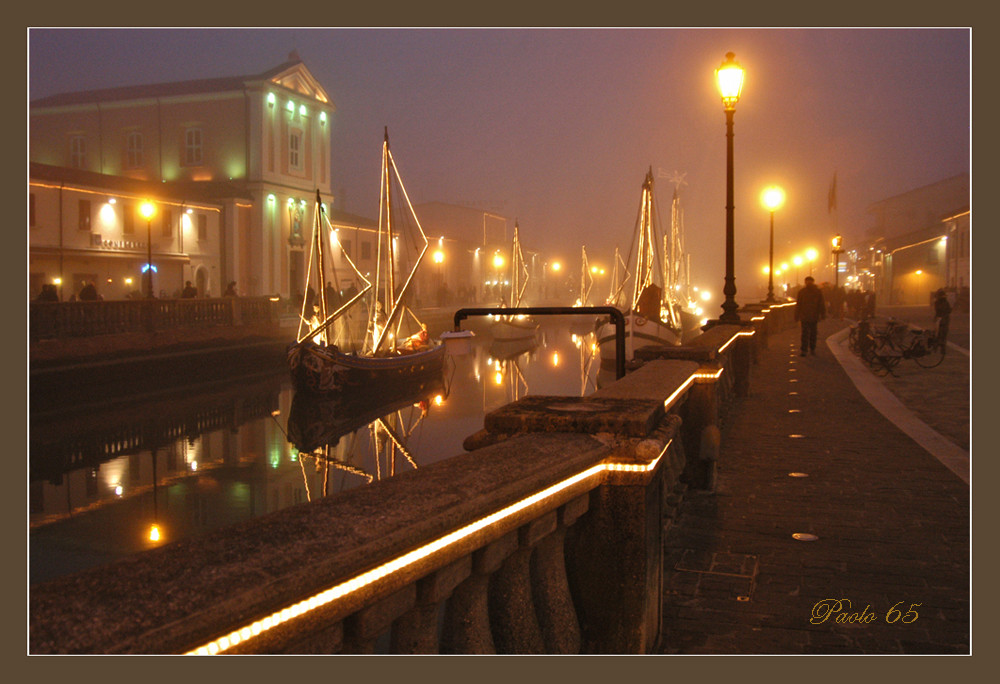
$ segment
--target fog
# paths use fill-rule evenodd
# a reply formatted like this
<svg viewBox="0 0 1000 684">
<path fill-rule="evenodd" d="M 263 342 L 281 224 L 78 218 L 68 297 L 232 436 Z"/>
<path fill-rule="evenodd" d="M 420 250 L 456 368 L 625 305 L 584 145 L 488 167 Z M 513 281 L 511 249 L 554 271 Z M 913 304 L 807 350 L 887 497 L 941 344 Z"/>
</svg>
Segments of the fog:
<svg viewBox="0 0 1000 684">
<path fill-rule="evenodd" d="M 330 95 L 337 109 L 332 120 L 332 188 L 344 210 L 368 216 L 377 215 L 381 133 L 388 126 L 396 159 L 414 203 L 434 201 L 489 207 L 519 221 L 524 246 L 572 263 L 585 243 L 592 263 L 610 263 L 615 246 L 628 247 L 645 173 L 651 166 L 657 176 L 659 206 L 668 210 L 674 173 L 684 175 L 680 191 L 694 283 L 720 293 L 724 271 L 725 187 L 725 119 L 713 72 L 731 51 L 747 72 L 735 116 L 735 227 L 737 301 L 758 297 L 766 281 L 768 215 L 758 198 L 765 185 L 783 185 L 788 198 L 775 217 L 775 258 L 778 262 L 813 246 L 829 259 L 830 237 L 841 231 L 849 250 L 872 222 L 865 211 L 871 203 L 970 170 L 970 31 L 963 29 L 561 29 L 76 30 L 29 31 L 29 99 L 76 90 L 260 73 L 285 61 L 294 49 Z M 835 172 L 837 211 L 829 212 L 828 195 Z"/>
</svg>

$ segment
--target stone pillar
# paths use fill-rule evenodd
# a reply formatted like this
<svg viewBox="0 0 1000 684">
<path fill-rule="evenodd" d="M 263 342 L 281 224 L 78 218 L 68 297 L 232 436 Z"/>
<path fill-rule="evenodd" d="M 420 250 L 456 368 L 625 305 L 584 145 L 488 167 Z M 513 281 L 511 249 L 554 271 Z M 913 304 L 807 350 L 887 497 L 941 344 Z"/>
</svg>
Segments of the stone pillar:
<svg viewBox="0 0 1000 684">
<path fill-rule="evenodd" d="M 654 648 L 659 637 L 662 595 L 662 471 L 657 471 L 644 485 L 602 485 L 591 493 L 590 509 L 571 530 L 567 540 L 567 569 L 582 628 L 582 653 L 648 653 Z"/>
</svg>

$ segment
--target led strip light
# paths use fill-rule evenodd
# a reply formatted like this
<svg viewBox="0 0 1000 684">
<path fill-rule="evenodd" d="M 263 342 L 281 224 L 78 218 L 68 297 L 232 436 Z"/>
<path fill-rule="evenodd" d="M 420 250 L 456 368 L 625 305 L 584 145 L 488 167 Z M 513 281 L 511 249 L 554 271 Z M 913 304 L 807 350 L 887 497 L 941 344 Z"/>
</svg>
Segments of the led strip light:
<svg viewBox="0 0 1000 684">
<path fill-rule="evenodd" d="M 380 566 L 334 586 L 313 596 L 281 609 L 262 619 L 237 629 L 189 652 L 185 655 L 214 655 L 225 651 L 266 631 L 352 593 L 408 566 L 520 511 L 553 496 L 563 490 L 603 472 L 629 472 L 644 473 L 653 471 L 673 441 L 669 440 L 655 459 L 647 464 L 603 463 L 594 466 L 505 508 L 433 541 Z"/>
<path fill-rule="evenodd" d="M 739 337 L 744 336 L 754 336 L 754 331 L 740 331 L 731 338 L 723 345 L 719 348 L 718 352 L 721 353 L 731 344 Z"/>
</svg>

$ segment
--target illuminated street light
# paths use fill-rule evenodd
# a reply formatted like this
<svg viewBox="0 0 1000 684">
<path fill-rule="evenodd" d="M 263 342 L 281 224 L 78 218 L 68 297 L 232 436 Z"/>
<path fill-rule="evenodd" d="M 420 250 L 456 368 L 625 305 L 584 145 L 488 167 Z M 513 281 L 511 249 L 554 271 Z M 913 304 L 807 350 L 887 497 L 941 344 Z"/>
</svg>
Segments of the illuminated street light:
<svg viewBox="0 0 1000 684">
<path fill-rule="evenodd" d="M 773 294 L 773 256 L 774 234 L 774 212 L 783 204 L 785 197 L 783 189 L 777 186 L 771 186 L 762 191 L 761 200 L 764 206 L 769 210 L 770 214 L 769 253 L 769 264 L 767 270 L 768 276 L 768 292 L 766 300 L 769 304 L 776 301 Z"/>
<path fill-rule="evenodd" d="M 153 275 L 154 269 L 152 261 L 151 240 L 151 220 L 155 213 L 155 205 L 149 201 L 144 201 L 140 207 L 140 213 L 147 221 L 147 257 L 146 280 L 147 289 L 146 298 L 153 298 Z"/>
<path fill-rule="evenodd" d="M 818 256 L 817 250 L 813 248 L 806 249 L 805 256 L 806 259 L 809 263 L 810 269 L 809 275 L 812 276 L 813 274 L 813 263 Z"/>
<path fill-rule="evenodd" d="M 726 118 L 727 151 L 726 240 L 726 271 L 724 289 L 725 299 L 722 305 L 723 312 L 719 320 L 723 323 L 741 323 L 737 313 L 738 305 L 735 300 L 736 289 L 734 275 L 734 206 L 733 197 L 734 193 L 733 170 L 733 118 L 736 104 L 740 98 L 744 76 L 744 71 L 734 58 L 734 53 L 728 52 L 724 63 L 715 71 Z"/>
<path fill-rule="evenodd" d="M 795 267 L 795 284 L 798 285 L 799 283 L 799 273 L 798 268 L 803 264 L 803 258 L 796 254 L 793 258 L 793 263 Z"/>
<path fill-rule="evenodd" d="M 835 283 L 835 289 L 839 284 L 839 255 L 844 251 L 842 248 L 842 235 L 836 235 L 832 240 L 832 251 L 835 261 L 834 260 Z"/>
</svg>

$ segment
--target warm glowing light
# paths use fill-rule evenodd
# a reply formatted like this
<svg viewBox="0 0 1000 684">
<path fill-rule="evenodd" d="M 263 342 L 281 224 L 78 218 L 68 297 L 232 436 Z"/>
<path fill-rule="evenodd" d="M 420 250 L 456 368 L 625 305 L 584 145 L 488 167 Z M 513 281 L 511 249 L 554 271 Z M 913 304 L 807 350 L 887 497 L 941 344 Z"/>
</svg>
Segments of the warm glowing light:
<svg viewBox="0 0 1000 684">
<path fill-rule="evenodd" d="M 919 269 L 915 271 L 916 276 L 917 275 L 922 275 L 923 271 Z"/>
<path fill-rule="evenodd" d="M 503 376 L 501 371 L 496 371 L 494 380 L 495 384 L 499 385 L 502 384 L 503 378 Z"/>
<path fill-rule="evenodd" d="M 782 262 L 781 266 L 781 270 L 783 271 L 787 271 L 789 268 L 789 266 L 787 262 Z"/>
<path fill-rule="evenodd" d="M 133 283 L 133 279 L 131 277 L 127 277 L 124 282 L 125 282 L 126 285 L 130 285 Z"/>
<path fill-rule="evenodd" d="M 703 301 L 709 301 L 711 298 L 711 293 L 708 291 L 705 290 L 701 291 L 700 295 Z"/>
<path fill-rule="evenodd" d="M 58 286 L 62 284 L 62 279 L 58 277 L 57 277 L 53 279 L 53 283 Z"/>
<path fill-rule="evenodd" d="M 150 220 L 155 213 L 155 206 L 152 202 L 148 201 L 144 201 L 140 206 L 140 213 L 145 220 Z"/>
<path fill-rule="evenodd" d="M 433 261 L 439 264 L 444 261 L 444 253 L 440 250 L 436 250 L 433 254 Z"/>
<path fill-rule="evenodd" d="M 552 362 L 553 366 L 558 366 L 560 362 L 560 358 L 558 353 L 557 352 L 553 352 L 552 357 Z"/>
<path fill-rule="evenodd" d="M 440 406 L 443 405 L 444 399 L 443 395 L 439 394 L 433 398 L 433 402 L 436 406 Z"/>
<path fill-rule="evenodd" d="M 114 492 L 116 496 L 120 497 L 123 493 L 123 489 L 122 485 L 118 484 L 114 487 Z"/>
<path fill-rule="evenodd" d="M 762 269 L 762 273 L 766 275 L 770 273 L 770 267 L 768 266 L 764 266 Z"/>
<path fill-rule="evenodd" d="M 151 541 L 155 542 L 160 540 L 161 536 L 160 530 L 157 524 L 154 524 L 150 526 L 148 538 Z"/>
<path fill-rule="evenodd" d="M 100 210 L 99 214 L 101 222 L 106 226 L 113 226 L 116 218 L 115 212 L 111 202 L 103 205 Z"/>
<path fill-rule="evenodd" d="M 761 195 L 761 202 L 769 211 L 773 212 L 783 205 L 785 198 L 785 194 L 782 188 L 775 186 L 770 186 L 763 191 Z"/>
<path fill-rule="evenodd" d="M 818 254 L 817 250 L 813 248 L 808 248 L 805 253 L 805 256 L 808 261 L 813 261 L 817 258 Z"/>
<path fill-rule="evenodd" d="M 744 70 L 735 60 L 733 52 L 726 53 L 726 59 L 716 71 L 717 82 L 724 106 L 726 110 L 734 109 L 740 97 L 744 78 Z"/>
<path fill-rule="evenodd" d="M 802 256 L 796 255 L 793 258 L 793 262 L 796 267 L 800 266 L 803 262 Z"/>
<path fill-rule="evenodd" d="M 553 262 L 552 265 L 552 270 L 558 272 L 561 268 L 561 263 L 559 262 Z"/>
<path fill-rule="evenodd" d="M 495 268 L 500 268 L 504 266 L 505 261 L 503 256 L 499 254 L 495 254 L 493 260 L 493 264 Z"/>
<path fill-rule="evenodd" d="M 646 474 L 655 471 L 672 442 L 668 441 L 655 459 L 645 463 L 600 463 L 573 475 L 549 487 L 408 552 L 380 566 L 331 587 L 313 596 L 276 611 L 260 620 L 242 627 L 188 652 L 189 655 L 213 655 L 226 650 L 242 641 L 330 603 L 414 564 L 422 559 L 448 548 L 482 530 L 493 526 L 531 507 L 550 499 L 565 490 L 608 472 L 617 472 Z M 693 375 L 687 383 L 693 382 Z"/>
</svg>

